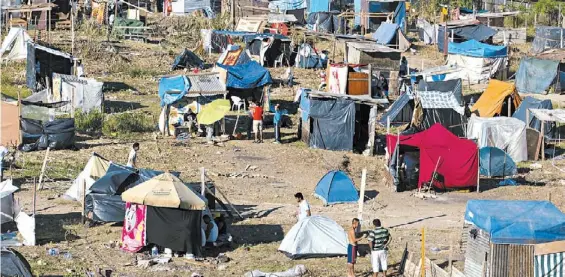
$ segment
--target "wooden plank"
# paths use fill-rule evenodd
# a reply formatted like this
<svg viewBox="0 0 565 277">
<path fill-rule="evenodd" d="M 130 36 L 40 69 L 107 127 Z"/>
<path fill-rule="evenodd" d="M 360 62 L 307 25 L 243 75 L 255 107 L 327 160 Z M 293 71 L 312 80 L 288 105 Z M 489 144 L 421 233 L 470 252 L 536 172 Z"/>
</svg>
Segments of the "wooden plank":
<svg viewBox="0 0 565 277">
<path fill-rule="evenodd" d="M 539 244 L 534 245 L 534 253 L 536 256 L 539 255 L 543 255 L 557 253 L 565 252 L 565 241 L 556 241 L 554 242 Z"/>
<path fill-rule="evenodd" d="M 361 183 L 360 194 L 358 204 L 358 219 L 362 221 L 363 221 L 363 209 L 365 192 L 366 182 L 367 169 L 365 168 L 363 168 L 362 173 Z"/>
<path fill-rule="evenodd" d="M 534 158 L 535 162 L 536 161 L 539 159 L 539 154 L 541 147 L 543 132 L 540 132 L 537 143 L 535 152 L 536 154 Z M 542 121 L 541 126 L 541 130 L 544 130 L 544 121 Z"/>
<path fill-rule="evenodd" d="M 47 162 L 49 151 L 50 153 L 50 148 L 49 146 L 46 150 L 46 151 L 40 174 L 38 186 L 38 190 L 41 190 L 43 188 L 42 183 L 45 170 Z"/>
</svg>

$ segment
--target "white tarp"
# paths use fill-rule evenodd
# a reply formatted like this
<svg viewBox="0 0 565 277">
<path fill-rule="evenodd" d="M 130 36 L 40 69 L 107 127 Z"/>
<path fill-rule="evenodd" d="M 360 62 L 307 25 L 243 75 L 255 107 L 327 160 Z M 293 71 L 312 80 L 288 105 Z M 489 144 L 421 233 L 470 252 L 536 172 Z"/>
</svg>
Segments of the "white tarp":
<svg viewBox="0 0 565 277">
<path fill-rule="evenodd" d="M 554 109 L 550 110 L 546 109 L 529 109 L 533 116 L 537 118 L 542 121 L 552 122 L 565 123 L 565 110 L 563 109 Z"/>
<path fill-rule="evenodd" d="M 341 226 L 331 219 L 323 216 L 310 216 L 300 221 L 292 227 L 283 240 L 278 250 L 284 253 L 291 258 L 307 258 L 311 256 L 336 256 L 347 255 L 347 234 Z"/>
<path fill-rule="evenodd" d="M 420 39 L 426 44 L 430 45 L 431 44 L 436 44 L 437 36 L 437 32 L 438 28 L 437 25 L 433 25 L 424 19 L 418 18 L 416 27 L 417 26 Z"/>
<path fill-rule="evenodd" d="M 499 148 L 507 152 L 512 159 L 516 162 L 527 161 L 527 155 L 526 126 L 524 122 L 516 118 L 510 117 L 504 117 L 482 118 L 472 115 L 467 125 L 467 138 L 472 139 L 477 139 L 480 148 L 488 146 L 491 146 Z"/>
<path fill-rule="evenodd" d="M 8 60 L 23 60 L 27 58 L 27 42 L 32 40 L 24 29 L 19 27 L 12 27 L 7 35 L 3 41 L 0 51 L 0 55 L 3 59 Z"/>
<path fill-rule="evenodd" d="M 74 76 L 54 73 L 53 76 L 54 82 L 53 96 L 56 101 L 74 101 L 73 105 L 67 105 L 62 108 L 63 111 L 70 111 L 71 108 L 80 109 L 84 112 L 88 112 L 92 110 L 101 110 L 103 99 L 103 82 L 99 82 L 94 79 L 78 77 Z M 56 84 L 60 86 L 55 89 Z M 58 91 L 61 95 L 56 95 Z"/>
<path fill-rule="evenodd" d="M 63 197 L 67 199 L 82 202 L 83 192 L 83 186 L 88 190 L 98 178 L 102 177 L 108 169 L 110 162 L 105 160 L 99 156 L 94 153 L 90 158 L 82 172 L 78 175 L 69 189 L 65 193 Z"/>
<path fill-rule="evenodd" d="M 12 194 L 19 189 L 13 185 L 11 178 L 0 183 L 0 224 L 13 221 L 14 219 L 13 195 Z M 1 158 L 0 161 L 1 163 Z"/>
<path fill-rule="evenodd" d="M 454 54 L 449 54 L 447 60 L 447 65 L 451 66 L 455 66 L 460 69 L 458 76 L 449 76 L 454 77 L 461 78 L 464 83 L 478 84 L 479 83 L 485 83 L 501 69 L 505 67 L 506 62 L 506 58 L 491 58 L 471 57 Z"/>
</svg>

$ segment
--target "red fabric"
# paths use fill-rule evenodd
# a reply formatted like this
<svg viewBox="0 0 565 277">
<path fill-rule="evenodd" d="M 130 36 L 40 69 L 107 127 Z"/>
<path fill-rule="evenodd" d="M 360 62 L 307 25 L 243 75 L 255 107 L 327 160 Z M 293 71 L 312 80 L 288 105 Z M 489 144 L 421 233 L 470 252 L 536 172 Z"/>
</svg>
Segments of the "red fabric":
<svg viewBox="0 0 565 277">
<path fill-rule="evenodd" d="M 137 204 L 133 204 L 129 202 L 126 202 L 126 206 L 125 219 L 123 226 L 122 233 L 122 244 L 121 249 L 125 251 L 133 253 L 137 252 L 143 248 L 146 244 L 146 206 Z"/>
<path fill-rule="evenodd" d="M 258 106 L 253 109 L 252 116 L 253 120 L 262 120 L 263 112 L 263 108 L 262 108 Z"/>
<path fill-rule="evenodd" d="M 389 155 L 393 154 L 399 138 L 400 140 L 399 144 L 416 147 L 420 148 L 420 171 L 418 185 L 420 188 L 422 183 L 430 181 L 437 162 L 439 161 L 437 172 L 444 177 L 444 187 L 449 188 L 471 187 L 477 185 L 478 163 L 478 149 L 476 144 L 470 140 L 457 137 L 440 124 L 436 123 L 427 130 L 411 135 L 402 136 L 388 135 L 386 137 L 387 148 Z M 442 185 L 434 183 L 436 187 L 442 188 Z"/>
</svg>

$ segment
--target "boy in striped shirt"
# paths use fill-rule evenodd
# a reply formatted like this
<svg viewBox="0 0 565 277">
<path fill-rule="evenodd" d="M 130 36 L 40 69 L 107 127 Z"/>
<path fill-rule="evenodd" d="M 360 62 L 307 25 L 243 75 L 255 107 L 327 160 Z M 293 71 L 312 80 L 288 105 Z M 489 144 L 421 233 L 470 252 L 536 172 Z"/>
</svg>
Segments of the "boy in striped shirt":
<svg viewBox="0 0 565 277">
<path fill-rule="evenodd" d="M 370 231 L 368 237 L 369 245 L 371 249 L 371 260 L 373 271 L 373 277 L 377 277 L 379 272 L 382 272 L 384 277 L 386 277 L 387 265 L 387 255 L 388 245 L 391 241 L 391 237 L 388 229 L 382 227 L 379 219 L 374 219 L 373 222 L 375 229 Z"/>
</svg>

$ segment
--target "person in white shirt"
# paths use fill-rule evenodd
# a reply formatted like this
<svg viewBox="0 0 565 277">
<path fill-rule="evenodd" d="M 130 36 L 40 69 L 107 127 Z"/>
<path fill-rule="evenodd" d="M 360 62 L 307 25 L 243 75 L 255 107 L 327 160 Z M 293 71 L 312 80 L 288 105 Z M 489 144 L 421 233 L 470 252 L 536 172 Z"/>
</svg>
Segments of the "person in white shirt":
<svg viewBox="0 0 565 277">
<path fill-rule="evenodd" d="M 299 204 L 299 208 L 297 216 L 298 220 L 299 221 L 307 217 L 311 216 L 311 214 L 310 207 L 308 203 L 304 198 L 302 193 L 299 192 L 294 195 L 296 197 L 295 198 Z"/>
<path fill-rule="evenodd" d="M 128 157 L 127 166 L 130 167 L 136 168 L 137 166 L 137 151 L 138 151 L 140 147 L 138 142 L 137 142 L 135 143 L 134 143 Z"/>
<path fill-rule="evenodd" d="M 206 225 L 205 233 L 207 242 L 216 242 L 218 236 L 219 230 L 218 232 L 218 227 L 215 222 L 211 218 L 209 215 L 205 215 L 204 214 L 203 219 Z"/>
</svg>

